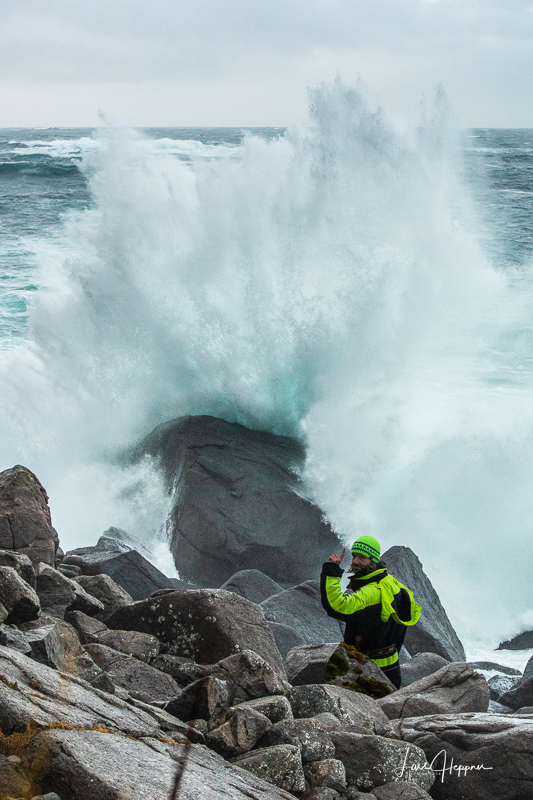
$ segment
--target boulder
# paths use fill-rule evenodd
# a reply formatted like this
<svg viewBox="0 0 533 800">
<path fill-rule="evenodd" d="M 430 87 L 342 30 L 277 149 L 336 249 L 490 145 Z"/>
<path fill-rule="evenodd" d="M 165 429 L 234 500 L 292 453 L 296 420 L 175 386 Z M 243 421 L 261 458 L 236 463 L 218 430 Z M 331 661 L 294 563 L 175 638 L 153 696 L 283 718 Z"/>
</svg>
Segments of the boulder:
<svg viewBox="0 0 533 800">
<path fill-rule="evenodd" d="M 150 663 L 152 659 L 158 655 L 160 646 L 157 638 L 149 634 L 132 631 L 110 630 L 105 630 L 98 634 L 96 643 L 101 644 L 144 662 Z"/>
<path fill-rule="evenodd" d="M 231 700 L 227 682 L 211 676 L 207 676 L 188 685 L 179 695 L 166 705 L 166 710 L 181 720 L 186 721 L 201 719 L 218 723 L 223 719 L 225 709 L 231 706 Z"/>
<path fill-rule="evenodd" d="M 221 585 L 220 588 L 225 590 L 234 592 L 251 601 L 258 604 L 273 595 L 283 591 L 283 587 L 270 578 L 269 576 L 257 569 L 249 569 L 237 572 Z"/>
<path fill-rule="evenodd" d="M 177 418 L 157 427 L 138 448 L 137 457 L 147 454 L 159 459 L 169 490 L 173 492 L 173 506 L 169 517 L 172 533 L 171 548 L 181 577 L 207 585 L 216 585 L 232 576 L 236 570 L 259 569 L 281 584 L 288 585 L 305 580 L 316 574 L 317 566 L 340 547 L 339 540 L 323 517 L 321 510 L 306 499 L 298 473 L 304 464 L 305 452 L 303 445 L 295 439 L 257 431 L 209 415 Z"/>
<path fill-rule="evenodd" d="M 0 728 L 5 737 L 15 732 L 22 733 L 29 726 L 63 725 L 92 730 L 95 725 L 105 726 L 133 736 L 152 736 L 158 731 L 153 718 L 115 697 L 96 690 L 83 680 L 67 673 L 58 671 L 35 661 L 12 649 L 0 645 L 0 679 L 3 685 L 0 694 Z"/>
<path fill-rule="evenodd" d="M 0 566 L 11 567 L 15 569 L 22 579 L 34 589 L 36 585 L 36 579 L 34 567 L 29 557 L 23 553 L 12 550 L 0 550 Z"/>
<path fill-rule="evenodd" d="M 278 623 L 268 622 L 269 627 L 273 635 L 277 647 L 283 659 L 286 659 L 287 655 L 291 649 L 300 645 L 304 644 L 304 640 L 294 629 L 289 626 Z"/>
<path fill-rule="evenodd" d="M 193 744 L 185 751 L 181 744 L 149 737 L 139 740 L 97 731 L 53 730 L 36 734 L 27 752 L 23 764 L 30 773 L 40 774 L 43 790 L 55 790 L 63 800 L 123 800 L 127 797 L 145 800 L 162 800 L 171 796 L 178 771 L 183 770 L 178 794 L 179 800 L 197 800 L 204 798 L 215 800 L 294 800 L 293 796 L 242 770 L 237 769 L 213 752 L 200 745 Z"/>
<path fill-rule="evenodd" d="M 0 548 L 15 551 L 27 555 L 34 564 L 45 562 L 53 567 L 58 546 L 58 535 L 52 526 L 47 493 L 35 475 L 23 466 L 17 465 L 0 473 Z"/>
<path fill-rule="evenodd" d="M 330 735 L 335 747 L 335 757 L 345 765 L 347 783 L 367 792 L 379 786 L 401 778 L 408 771 L 410 781 L 415 783 L 423 789 L 428 790 L 434 782 L 434 777 L 423 750 L 414 743 L 408 744 L 402 741 L 381 736 L 365 735 L 357 733 L 332 731 Z"/>
<path fill-rule="evenodd" d="M 324 672 L 331 656 L 338 647 L 338 642 L 322 643 L 300 645 L 290 650 L 286 657 L 286 667 L 288 680 L 293 686 L 311 684 L 318 684 L 322 682 L 324 676 Z"/>
<path fill-rule="evenodd" d="M 84 575 L 90 575 L 107 574 L 135 600 L 145 599 L 160 589 L 174 589 L 172 582 L 140 553 L 136 550 L 117 551 L 95 546 L 94 547 L 80 548 L 67 553 L 63 563 L 76 565 L 80 567 Z"/>
<path fill-rule="evenodd" d="M 283 695 L 274 695 L 270 696 L 257 698 L 240 703 L 237 707 L 251 708 L 260 712 L 268 718 L 273 723 L 288 719 L 293 719 L 292 709 L 289 701 L 287 697 Z"/>
<path fill-rule="evenodd" d="M 2 614 L 4 621 L 8 624 L 14 624 L 26 622 L 34 619 L 40 614 L 40 605 L 39 598 L 33 588 L 23 580 L 19 573 L 14 567 L 6 566 L 0 566 L 0 602 L 7 614 Z"/>
<path fill-rule="evenodd" d="M 323 675 L 323 682 L 329 684 L 346 688 L 352 691 L 362 693 L 374 698 L 380 698 L 388 695 L 397 689 L 377 665 L 365 655 L 361 653 L 354 647 L 342 642 L 330 657 Z"/>
<path fill-rule="evenodd" d="M 283 720 L 271 726 L 263 736 L 259 743 L 262 748 L 282 744 L 289 744 L 298 747 L 301 752 L 302 763 L 312 762 L 333 757 L 335 752 L 334 746 L 325 726 L 321 721 L 314 718 L 303 719 Z"/>
<path fill-rule="evenodd" d="M 533 720 L 529 717 L 484 713 L 465 713 L 406 718 L 393 721 L 391 725 L 404 742 L 418 746 L 423 749 L 435 773 L 436 779 L 430 792 L 434 800 L 486 800 L 491 797 L 500 800 L 523 800 L 533 796 Z M 403 770 L 402 780 L 412 781 L 413 777 L 410 770 Z"/>
<path fill-rule="evenodd" d="M 107 626 L 103 622 L 80 611 L 67 611 L 65 614 L 65 621 L 69 623 L 75 629 L 81 644 L 98 643 L 98 635 L 107 630 Z"/>
<path fill-rule="evenodd" d="M 423 789 L 416 784 L 408 781 L 394 781 L 375 788 L 371 791 L 376 800 L 431 800 L 431 796 Z"/>
<path fill-rule="evenodd" d="M 261 607 L 233 593 L 220 590 L 171 591 L 118 609 L 105 620 L 109 628 L 138 631 L 155 635 L 161 643 L 163 652 L 173 655 L 188 657 L 199 663 L 210 664 L 246 649 L 253 651 L 262 657 L 276 673 L 285 676 L 285 668 Z"/>
<path fill-rule="evenodd" d="M 210 674 L 211 669 L 214 669 L 214 665 L 200 665 L 195 663 L 192 659 L 164 654 L 160 654 L 153 658 L 150 663 L 153 667 L 172 676 L 180 686 L 186 686 L 195 681 Z"/>
<path fill-rule="evenodd" d="M 100 670 L 88 655 L 83 651 L 75 629 L 65 621 L 56 618 L 43 615 L 39 619 L 19 626 L 29 648 L 28 654 L 35 660 L 49 667 L 76 675 L 84 680 L 91 681 L 99 675 Z"/>
<path fill-rule="evenodd" d="M 250 650 L 246 650 L 222 660 L 210 670 L 210 674 L 228 682 L 232 703 L 239 703 L 246 700 L 272 695 L 278 695 L 287 694 L 291 687 L 285 680 L 283 675 L 273 670 L 267 662 L 256 653 Z"/>
<path fill-rule="evenodd" d="M 109 677 L 114 685 L 122 687 L 129 693 L 138 693 L 142 698 L 146 697 L 150 701 L 169 701 L 179 697 L 181 690 L 174 680 L 168 675 L 157 670 L 142 661 L 114 650 L 102 644 L 88 644 L 84 648 L 93 660 Z"/>
<path fill-rule="evenodd" d="M 487 711 L 490 692 L 485 678 L 465 663 L 458 662 L 447 665 L 436 672 L 392 694 L 377 701 L 380 706 L 390 719 L 401 717 L 471 711 L 476 712 Z"/>
<path fill-rule="evenodd" d="M 261 603 L 266 619 L 272 622 L 278 623 L 291 627 L 302 638 L 304 642 L 309 644 L 339 641 L 343 639 L 343 632 L 338 620 L 327 616 L 321 604 L 320 583 L 316 580 L 308 580 L 269 598 Z"/>
<path fill-rule="evenodd" d="M 31 651 L 30 645 L 25 635 L 14 625 L 8 625 L 4 624 L 0 626 L 0 644 L 17 650 L 25 654 L 29 654 Z"/>
<path fill-rule="evenodd" d="M 405 640 L 405 645 L 411 656 L 424 652 L 434 652 L 449 661 L 466 661 L 464 648 L 451 624 L 435 590 L 423 570 L 422 564 L 410 548 L 401 546 L 394 546 L 385 552 L 382 557 L 390 573 L 413 592 L 415 599 L 422 607 L 421 617 L 417 624 L 408 628 Z"/>
<path fill-rule="evenodd" d="M 520 708 L 533 705 L 533 676 L 528 678 L 522 678 L 517 681 L 514 686 L 503 693 L 497 698 L 498 702 L 508 707 L 516 710 Z"/>
<path fill-rule="evenodd" d="M 289 744 L 282 744 L 276 746 L 258 749 L 233 759 L 233 763 L 273 785 L 293 793 L 302 792 L 305 788 L 305 778 L 299 748 Z"/>
<path fill-rule="evenodd" d="M 309 763 L 304 765 L 304 774 L 311 788 L 320 787 L 329 788 L 343 793 L 346 788 L 346 773 L 344 765 L 341 761 L 334 758 L 326 758 L 324 759 Z"/>
<path fill-rule="evenodd" d="M 433 652 L 428 653 L 418 653 L 405 664 L 401 667 L 402 687 L 407 686 L 423 678 L 436 672 L 450 662 Z"/>
<path fill-rule="evenodd" d="M 295 719 L 314 717 L 324 712 L 328 712 L 345 724 L 360 726 L 361 730 L 373 734 L 375 722 L 385 723 L 389 720 L 376 701 L 365 695 L 340 687 L 322 684 L 294 687 L 288 696 Z"/>
<path fill-rule="evenodd" d="M 100 601 L 104 607 L 103 615 L 104 617 L 110 614 L 118 608 L 122 606 L 131 604 L 133 600 L 132 596 L 121 587 L 110 575 L 104 574 L 96 575 L 80 575 L 75 578 L 76 582 L 88 593 Z"/>
<path fill-rule="evenodd" d="M 79 610 L 90 616 L 101 612 L 105 609 L 102 603 L 83 589 L 78 583 L 64 575 L 54 568 L 41 562 L 37 567 L 36 590 L 43 611 L 58 617 L 63 617 L 66 610 Z"/>
<path fill-rule="evenodd" d="M 251 751 L 263 735 L 272 725 L 269 719 L 261 713 L 251 708 L 239 706 L 227 710 L 225 721 L 219 726 L 210 731 L 206 738 L 206 745 L 227 759 Z"/>
<path fill-rule="evenodd" d="M 500 643 L 496 649 L 501 650 L 505 649 L 510 650 L 524 650 L 533 648 L 533 631 L 525 631 L 515 636 L 511 639 Z"/>
</svg>

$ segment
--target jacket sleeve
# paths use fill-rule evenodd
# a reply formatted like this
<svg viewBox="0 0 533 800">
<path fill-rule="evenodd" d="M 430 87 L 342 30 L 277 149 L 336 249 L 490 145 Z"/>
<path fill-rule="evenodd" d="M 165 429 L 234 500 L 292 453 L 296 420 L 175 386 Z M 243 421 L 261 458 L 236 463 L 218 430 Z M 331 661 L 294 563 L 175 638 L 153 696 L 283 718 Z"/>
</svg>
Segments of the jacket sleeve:
<svg viewBox="0 0 533 800">
<path fill-rule="evenodd" d="M 366 587 L 357 592 L 346 596 L 342 591 L 341 586 L 341 578 L 344 571 L 337 565 L 330 562 L 323 563 L 320 583 L 321 587 L 321 599 L 322 605 L 328 615 L 343 621 L 348 617 L 369 605 L 368 589 L 372 589 L 374 587 Z"/>
</svg>

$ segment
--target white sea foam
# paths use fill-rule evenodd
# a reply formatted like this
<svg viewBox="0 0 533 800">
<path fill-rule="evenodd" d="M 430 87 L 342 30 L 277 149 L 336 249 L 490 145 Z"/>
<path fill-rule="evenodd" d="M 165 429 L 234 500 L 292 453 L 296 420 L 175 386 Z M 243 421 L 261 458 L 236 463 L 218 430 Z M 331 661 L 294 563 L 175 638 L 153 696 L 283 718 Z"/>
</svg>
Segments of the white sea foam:
<svg viewBox="0 0 533 800">
<path fill-rule="evenodd" d="M 310 124 L 271 142 L 249 135 L 238 149 L 150 139 L 125 131 L 104 130 L 83 152 L 96 208 L 70 218 L 66 231 L 71 255 L 66 259 L 42 258 L 40 289 L 32 303 L 28 341 L 4 358 L 0 375 L 3 411 L 0 450 L 4 467 L 20 461 L 36 472 L 49 491 L 54 519 L 65 548 L 92 541 L 111 523 L 150 538 L 160 533 L 168 501 L 149 462 L 132 470 L 113 465 L 116 453 L 150 431 L 154 425 L 181 414 L 210 413 L 260 429 L 305 437 L 308 443 L 307 486 L 346 542 L 361 532 L 377 535 L 385 548 L 398 543 L 416 550 L 462 635 L 506 638 L 519 628 L 518 614 L 531 608 L 529 586 L 533 508 L 533 391 L 530 312 L 532 300 L 529 275 L 505 277 L 487 265 L 476 242 L 476 220 L 456 171 L 454 151 L 441 110 L 417 132 L 396 134 L 382 113 L 369 111 L 358 94 L 338 84 L 312 92 Z"/>
</svg>

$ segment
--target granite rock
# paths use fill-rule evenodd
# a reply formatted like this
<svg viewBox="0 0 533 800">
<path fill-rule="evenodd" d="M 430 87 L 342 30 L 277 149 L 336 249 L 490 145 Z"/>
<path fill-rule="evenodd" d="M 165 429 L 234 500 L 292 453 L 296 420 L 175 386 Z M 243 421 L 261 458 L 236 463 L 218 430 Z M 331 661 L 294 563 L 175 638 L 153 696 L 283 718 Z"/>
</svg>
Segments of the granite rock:
<svg viewBox="0 0 533 800">
<path fill-rule="evenodd" d="M 447 665 L 434 673 L 392 694 L 377 701 L 390 719 L 402 717 L 469 711 L 478 712 L 487 711 L 490 693 L 488 685 L 484 677 L 465 663 L 457 662 Z"/>
<path fill-rule="evenodd" d="M 14 567 L 6 566 L 0 566 L 0 602 L 7 614 L 2 614 L 3 620 L 8 624 L 16 624 L 26 622 L 37 618 L 40 612 L 40 605 L 39 598 L 34 590 L 20 575 Z"/>
<path fill-rule="evenodd" d="M 0 473 L 0 548 L 14 551 L 27 555 L 34 564 L 41 562 L 54 566 L 56 551 L 58 547 L 58 535 L 52 526 L 47 493 L 37 477 L 29 470 L 21 465 L 17 465 Z"/>
<path fill-rule="evenodd" d="M 247 649 L 256 653 L 264 659 L 276 673 L 285 677 L 285 668 L 261 607 L 231 592 L 204 589 L 187 591 L 171 591 L 118 609 L 105 620 L 109 628 L 125 630 L 135 630 L 156 636 L 162 645 L 162 651 L 172 655 L 188 657 L 199 663 L 210 664 Z"/>
</svg>

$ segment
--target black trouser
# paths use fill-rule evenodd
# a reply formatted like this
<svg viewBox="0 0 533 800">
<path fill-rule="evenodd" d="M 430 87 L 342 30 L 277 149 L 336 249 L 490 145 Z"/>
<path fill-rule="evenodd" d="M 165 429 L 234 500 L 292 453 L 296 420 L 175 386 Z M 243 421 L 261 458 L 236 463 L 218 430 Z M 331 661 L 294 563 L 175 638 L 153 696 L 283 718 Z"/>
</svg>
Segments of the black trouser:
<svg viewBox="0 0 533 800">
<path fill-rule="evenodd" d="M 381 669 L 388 679 L 399 689 L 401 685 L 401 674 L 399 662 L 398 660 L 396 663 L 387 666 L 381 667 Z"/>
</svg>

